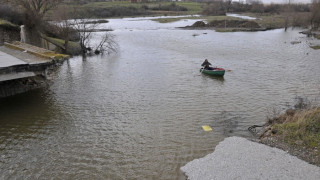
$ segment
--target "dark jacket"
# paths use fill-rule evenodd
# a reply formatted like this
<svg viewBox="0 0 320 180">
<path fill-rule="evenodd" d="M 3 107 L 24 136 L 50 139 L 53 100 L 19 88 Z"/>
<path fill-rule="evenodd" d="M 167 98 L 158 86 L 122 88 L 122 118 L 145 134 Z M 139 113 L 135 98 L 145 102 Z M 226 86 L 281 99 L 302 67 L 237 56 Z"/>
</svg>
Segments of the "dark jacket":
<svg viewBox="0 0 320 180">
<path fill-rule="evenodd" d="M 210 68 L 208 67 L 212 64 L 209 62 L 203 62 L 201 66 L 204 66 L 205 69 Z"/>
</svg>

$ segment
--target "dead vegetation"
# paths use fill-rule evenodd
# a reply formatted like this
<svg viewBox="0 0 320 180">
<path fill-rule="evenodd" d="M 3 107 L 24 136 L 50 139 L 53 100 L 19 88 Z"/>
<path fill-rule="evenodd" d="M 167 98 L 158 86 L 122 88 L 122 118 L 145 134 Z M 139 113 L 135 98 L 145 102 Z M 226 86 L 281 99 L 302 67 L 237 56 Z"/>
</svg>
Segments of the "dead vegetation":
<svg viewBox="0 0 320 180">
<path fill-rule="evenodd" d="M 320 107 L 313 106 L 311 102 L 306 99 L 302 98 L 297 98 L 297 103 L 293 108 L 288 110 L 284 113 L 278 116 L 269 117 L 264 131 L 260 137 L 260 141 L 263 143 L 280 148 L 287 151 L 292 154 L 313 164 L 320 166 Z"/>
</svg>

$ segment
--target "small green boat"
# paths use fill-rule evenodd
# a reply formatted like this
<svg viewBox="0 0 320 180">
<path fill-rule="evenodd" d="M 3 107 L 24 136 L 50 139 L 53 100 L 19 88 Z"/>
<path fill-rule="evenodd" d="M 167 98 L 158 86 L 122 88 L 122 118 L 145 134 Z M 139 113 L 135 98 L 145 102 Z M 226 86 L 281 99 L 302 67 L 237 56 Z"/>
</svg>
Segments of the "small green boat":
<svg viewBox="0 0 320 180">
<path fill-rule="evenodd" d="M 213 70 L 210 70 L 201 68 L 200 71 L 200 72 L 208 75 L 217 76 L 224 76 L 225 72 L 225 69 L 221 68 L 213 68 Z"/>
</svg>

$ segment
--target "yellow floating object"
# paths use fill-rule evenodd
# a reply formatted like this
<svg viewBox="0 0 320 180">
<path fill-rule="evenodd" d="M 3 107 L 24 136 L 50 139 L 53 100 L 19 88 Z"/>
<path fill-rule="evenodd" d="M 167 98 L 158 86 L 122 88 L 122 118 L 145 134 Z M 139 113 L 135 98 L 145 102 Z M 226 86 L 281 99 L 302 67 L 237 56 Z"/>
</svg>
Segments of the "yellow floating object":
<svg viewBox="0 0 320 180">
<path fill-rule="evenodd" d="M 209 126 L 205 126 L 207 125 L 203 126 L 202 127 L 204 131 L 212 131 L 212 128 Z"/>
</svg>

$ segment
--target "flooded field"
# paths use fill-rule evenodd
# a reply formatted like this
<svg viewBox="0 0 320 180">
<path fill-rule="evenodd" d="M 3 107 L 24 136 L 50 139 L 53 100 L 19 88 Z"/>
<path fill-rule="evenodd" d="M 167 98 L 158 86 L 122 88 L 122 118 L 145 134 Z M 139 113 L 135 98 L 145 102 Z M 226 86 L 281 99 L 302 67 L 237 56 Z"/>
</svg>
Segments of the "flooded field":
<svg viewBox="0 0 320 180">
<path fill-rule="evenodd" d="M 319 97 L 320 83 L 320 52 L 309 48 L 307 38 L 296 30 L 286 32 L 282 29 L 262 32 L 248 32 L 220 33 L 210 30 L 185 30 L 174 28 L 193 24 L 196 20 L 182 20 L 177 22 L 162 24 L 152 21 L 148 18 L 129 18 L 125 19 L 111 19 L 109 23 L 103 25 L 102 28 L 113 28 L 119 45 L 119 53 L 108 56 L 75 57 L 64 63 L 55 75 L 49 88 L 37 90 L 11 97 L 0 99 L 0 179 L 181 179 L 185 179 L 178 169 L 195 158 L 200 158 L 213 151 L 216 145 L 226 137 L 233 136 L 252 137 L 247 128 L 254 124 L 263 124 L 270 110 L 275 107 L 282 110 L 294 105 L 295 96 L 304 96 L 311 99 Z M 200 65 L 206 57 L 215 66 L 222 67 L 228 70 L 223 78 L 215 78 L 199 73 Z M 202 130 L 201 125 L 208 125 L 214 130 L 208 133 Z M 302 43 L 290 44 L 294 41 Z"/>
</svg>

